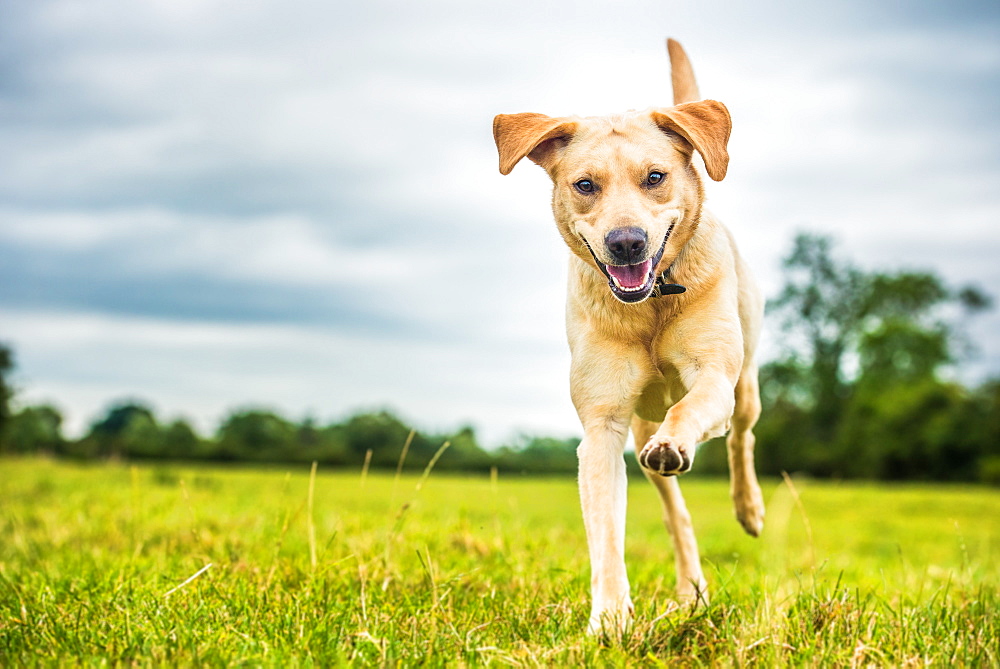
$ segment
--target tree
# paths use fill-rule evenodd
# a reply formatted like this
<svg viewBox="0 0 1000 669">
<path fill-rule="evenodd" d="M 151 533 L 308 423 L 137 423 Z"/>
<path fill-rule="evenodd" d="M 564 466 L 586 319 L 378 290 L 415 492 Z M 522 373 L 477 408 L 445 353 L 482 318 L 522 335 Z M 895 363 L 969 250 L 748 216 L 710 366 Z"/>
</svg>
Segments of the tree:
<svg viewBox="0 0 1000 669">
<path fill-rule="evenodd" d="M 991 379 L 977 389 L 967 407 L 966 414 L 960 418 L 965 428 L 962 433 L 968 443 L 979 445 L 976 463 L 976 479 L 985 482 L 1000 486 L 1000 379 Z"/>
<path fill-rule="evenodd" d="M 294 460 L 294 447 L 296 443 L 296 426 L 273 412 L 262 410 L 246 410 L 232 413 L 224 422 L 220 428 L 217 437 L 220 458 L 228 460 L 252 460 L 273 461 Z"/>
<path fill-rule="evenodd" d="M 865 276 L 858 270 L 835 260 L 831 254 L 832 241 L 828 238 L 801 234 L 794 239 L 792 251 L 783 261 L 786 283 L 778 298 L 770 304 L 770 311 L 778 316 L 785 339 L 784 357 L 776 363 L 785 368 L 791 392 L 801 391 L 811 404 L 815 426 L 821 439 L 830 440 L 847 394 L 843 370 L 844 359 L 864 315 Z"/>
<path fill-rule="evenodd" d="M 162 441 L 160 432 L 152 409 L 143 403 L 131 400 L 126 400 L 111 407 L 105 417 L 93 423 L 87 436 L 77 444 L 76 454 L 85 457 L 108 457 L 114 459 L 129 457 L 150 458 L 162 455 Z"/>
<path fill-rule="evenodd" d="M 310 462 L 315 461 L 325 465 L 341 466 L 350 463 L 351 459 L 339 425 L 323 427 L 319 426 L 313 417 L 308 417 L 294 427 L 296 431 L 292 459 L 301 462 Z"/>
<path fill-rule="evenodd" d="M 473 470 L 488 471 L 490 463 L 490 456 L 480 447 L 473 427 L 467 425 L 460 428 L 457 432 L 446 438 L 442 436 L 438 441 L 443 442 L 448 441 L 450 446 L 441 459 L 438 468 L 445 469 L 455 469 L 467 471 Z"/>
<path fill-rule="evenodd" d="M 188 422 L 182 419 L 176 419 L 161 430 L 162 455 L 169 458 L 187 459 L 200 458 L 206 455 L 203 442 Z"/>
<path fill-rule="evenodd" d="M 54 454 L 60 451 L 64 440 L 61 431 L 62 416 L 58 410 L 48 405 L 25 407 L 11 417 L 7 426 L 4 441 L 0 442 L 0 453 L 25 455 L 41 453 Z"/>
<path fill-rule="evenodd" d="M 0 449 L 2 449 L 2 444 L 4 436 L 11 413 L 10 402 L 13 396 L 13 390 L 9 380 L 9 375 L 14 367 L 14 359 L 12 349 L 0 343 Z"/>
<path fill-rule="evenodd" d="M 372 451 L 372 466 L 392 467 L 398 463 L 402 449 L 407 440 L 412 429 L 390 411 L 384 410 L 376 412 L 354 414 L 342 426 L 342 435 L 348 450 L 356 462 L 362 462 L 368 449 Z M 433 455 L 435 449 L 427 438 L 416 433 L 410 444 L 405 464 L 412 468 L 418 468 L 427 464 Z"/>
<path fill-rule="evenodd" d="M 762 470 L 776 473 L 773 468 L 805 470 L 818 475 L 873 475 L 885 478 L 909 476 L 927 477 L 928 470 L 936 468 L 937 476 L 949 475 L 941 469 L 961 463 L 954 421 L 966 400 L 960 387 L 942 380 L 941 371 L 961 359 L 966 343 L 961 331 L 962 318 L 989 307 L 991 299 L 973 286 L 954 290 L 933 273 L 910 271 L 865 271 L 833 256 L 830 238 L 799 234 L 784 262 L 785 286 L 768 308 L 782 329 L 782 355 L 761 369 L 764 412 L 757 434 L 765 452 Z"/>
<path fill-rule="evenodd" d="M 500 449 L 496 460 L 498 468 L 507 471 L 538 473 L 575 473 L 577 469 L 576 450 L 580 442 L 580 438 L 569 438 L 563 439 L 548 437 L 533 437 L 521 434 L 514 446 L 508 446 Z"/>
</svg>

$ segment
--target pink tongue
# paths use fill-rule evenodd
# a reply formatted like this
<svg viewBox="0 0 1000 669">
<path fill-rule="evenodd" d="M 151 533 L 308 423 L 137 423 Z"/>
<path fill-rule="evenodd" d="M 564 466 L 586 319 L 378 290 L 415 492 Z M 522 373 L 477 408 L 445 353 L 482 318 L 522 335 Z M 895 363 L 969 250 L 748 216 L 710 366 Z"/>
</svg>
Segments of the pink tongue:
<svg viewBox="0 0 1000 669">
<path fill-rule="evenodd" d="M 605 266 L 607 270 L 618 282 L 623 288 L 638 288 L 645 284 L 651 267 L 652 260 L 648 259 L 642 263 L 634 265 L 626 265 L 622 266 L 608 265 Z"/>
</svg>

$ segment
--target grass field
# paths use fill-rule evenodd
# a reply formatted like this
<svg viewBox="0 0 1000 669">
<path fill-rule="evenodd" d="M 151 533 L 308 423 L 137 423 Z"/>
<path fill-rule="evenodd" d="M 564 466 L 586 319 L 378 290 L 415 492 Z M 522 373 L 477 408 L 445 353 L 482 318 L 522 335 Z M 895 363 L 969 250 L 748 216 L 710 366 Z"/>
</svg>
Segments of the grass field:
<svg viewBox="0 0 1000 669">
<path fill-rule="evenodd" d="M 310 472 L 150 465 L 72 465 L 41 460 L 1 460 L 0 471 L 0 665 L 85 663 L 257 665 L 436 664 L 565 665 L 582 663 L 694 665 L 918 665 L 998 666 L 1000 657 L 1000 492 L 980 487 L 882 486 L 794 481 L 802 506 L 783 481 L 765 482 L 769 522 L 761 539 L 747 538 L 732 517 L 726 482 L 691 478 L 684 481 L 711 587 L 712 603 L 699 609 L 672 609 L 673 558 L 652 488 L 643 481 L 631 482 L 627 555 L 638 617 L 632 632 L 619 641 L 585 636 L 589 571 L 574 481 L 432 475 L 428 479 L 318 470 L 310 504 Z"/>
</svg>

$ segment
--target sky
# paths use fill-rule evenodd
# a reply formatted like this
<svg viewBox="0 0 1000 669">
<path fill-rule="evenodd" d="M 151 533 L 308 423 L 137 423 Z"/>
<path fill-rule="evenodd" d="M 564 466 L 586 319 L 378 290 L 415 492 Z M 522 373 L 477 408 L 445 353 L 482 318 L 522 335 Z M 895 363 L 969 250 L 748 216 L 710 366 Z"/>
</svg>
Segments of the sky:
<svg viewBox="0 0 1000 669">
<path fill-rule="evenodd" d="M 470 423 L 490 447 L 529 433 L 565 436 L 581 433 L 569 397 L 563 310 L 568 255 L 552 223 L 547 175 L 526 161 L 505 178 L 498 171 L 490 124 L 496 113 L 602 114 L 671 104 L 665 37 L 674 36 L 686 46 L 704 96 L 726 102 L 734 122 L 727 179 L 707 185 L 708 207 L 728 224 L 767 295 L 780 287 L 780 262 L 797 230 L 832 235 L 839 254 L 871 269 L 934 269 L 952 285 L 974 284 L 1000 298 L 1000 3 L 971 1 L 633 2 L 396 2 L 129 0 L 9 0 L 0 11 L 0 340 L 15 349 L 19 404 L 51 402 L 62 410 L 69 435 L 79 434 L 117 400 L 142 398 L 164 419 L 186 418 L 208 435 L 231 410 L 259 406 L 297 419 L 338 420 L 358 410 L 390 407 L 423 430 L 445 432 Z M 979 354 L 967 368 L 974 379 L 1000 373 L 1000 316 L 994 311 L 969 324 Z M 763 343 L 764 355 L 775 346 L 773 330 Z"/>
</svg>

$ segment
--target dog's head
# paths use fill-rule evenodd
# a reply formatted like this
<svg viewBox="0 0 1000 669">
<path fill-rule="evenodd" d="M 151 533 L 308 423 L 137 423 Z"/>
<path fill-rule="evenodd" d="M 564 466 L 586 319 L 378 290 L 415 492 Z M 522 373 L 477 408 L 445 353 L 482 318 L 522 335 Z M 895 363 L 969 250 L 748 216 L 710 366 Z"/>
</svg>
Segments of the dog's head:
<svg viewBox="0 0 1000 669">
<path fill-rule="evenodd" d="M 691 162 L 694 150 L 701 154 L 711 179 L 723 180 L 728 166 L 727 144 L 731 126 L 729 112 L 721 102 L 707 100 L 616 116 L 588 118 L 566 117 L 557 118 L 531 113 L 495 116 L 494 135 L 499 153 L 501 173 L 508 174 L 524 156 L 545 168 L 554 183 L 553 208 L 559 229 L 571 250 L 606 276 L 610 290 L 618 300 L 628 303 L 642 302 L 653 292 L 657 276 L 668 268 L 693 233 L 701 214 L 702 184 Z"/>
</svg>

